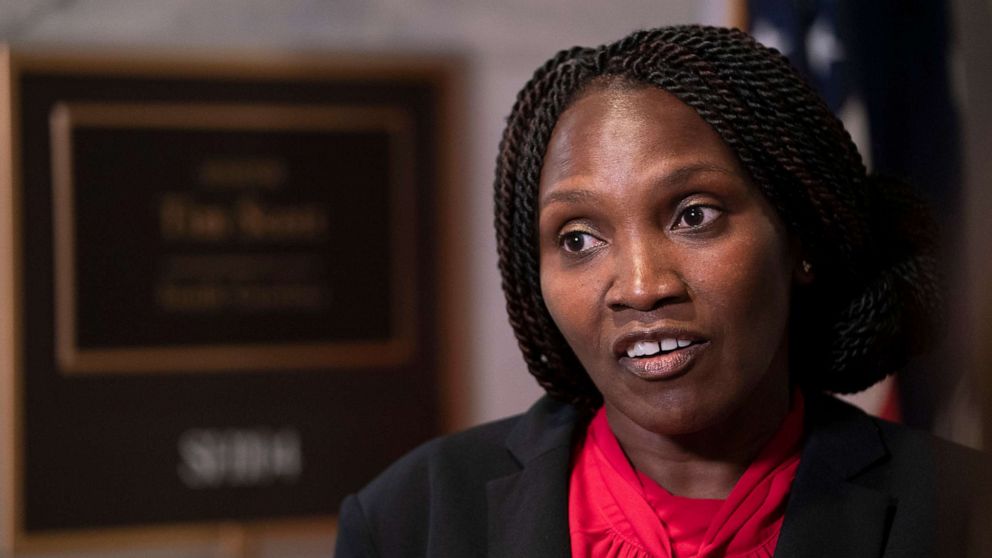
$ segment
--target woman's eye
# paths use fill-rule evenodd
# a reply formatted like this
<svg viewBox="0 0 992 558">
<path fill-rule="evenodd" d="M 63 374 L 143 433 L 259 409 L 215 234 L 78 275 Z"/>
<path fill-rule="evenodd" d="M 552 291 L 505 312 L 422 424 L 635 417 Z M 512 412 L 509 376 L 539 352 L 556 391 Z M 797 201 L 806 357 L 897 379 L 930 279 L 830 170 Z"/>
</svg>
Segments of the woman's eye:
<svg viewBox="0 0 992 558">
<path fill-rule="evenodd" d="M 587 232 L 579 231 L 573 231 L 562 234 L 559 239 L 559 243 L 566 252 L 573 253 L 580 253 L 588 250 L 602 244 L 602 241 L 591 234 Z"/>
<path fill-rule="evenodd" d="M 704 226 L 710 223 L 720 215 L 720 210 L 713 207 L 701 205 L 695 205 L 687 208 L 681 213 L 678 220 L 673 228 L 675 229 L 688 228 L 696 228 Z"/>
</svg>

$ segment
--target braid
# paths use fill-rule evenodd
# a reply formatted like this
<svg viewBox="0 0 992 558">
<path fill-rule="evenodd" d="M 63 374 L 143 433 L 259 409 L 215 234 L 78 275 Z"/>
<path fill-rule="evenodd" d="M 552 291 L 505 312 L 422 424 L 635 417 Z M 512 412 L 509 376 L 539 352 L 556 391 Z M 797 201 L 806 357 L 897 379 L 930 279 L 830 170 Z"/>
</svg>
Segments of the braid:
<svg viewBox="0 0 992 558">
<path fill-rule="evenodd" d="M 500 144 L 496 170 L 495 203 L 498 256 L 509 317 L 529 369 L 548 393 L 588 411 L 599 405 L 601 397 L 552 320 L 542 298 L 536 233 L 538 188 L 544 154 L 559 115 L 583 92 L 597 87 L 661 87 L 691 107 L 728 143 L 789 229 L 798 236 L 809 259 L 816 265 L 817 282 L 795 296 L 792 329 L 797 381 L 815 388 L 845 391 L 863 389 L 904 362 L 908 351 L 926 342 L 939 300 L 939 281 L 934 272 L 932 227 L 924 209 L 899 182 L 869 177 L 848 132 L 779 52 L 763 47 L 741 31 L 697 26 L 677 26 L 636 32 L 618 41 L 595 48 L 577 47 L 562 51 L 538 69 L 517 97 Z"/>
</svg>

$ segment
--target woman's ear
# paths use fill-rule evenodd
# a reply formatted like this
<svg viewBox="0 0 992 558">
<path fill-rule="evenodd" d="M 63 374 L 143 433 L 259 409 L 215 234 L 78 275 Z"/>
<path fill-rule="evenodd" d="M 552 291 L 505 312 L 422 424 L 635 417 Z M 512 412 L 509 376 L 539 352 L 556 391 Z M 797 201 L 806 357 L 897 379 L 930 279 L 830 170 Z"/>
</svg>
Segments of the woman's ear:
<svg viewBox="0 0 992 558">
<path fill-rule="evenodd" d="M 793 234 L 791 237 L 790 247 L 795 258 L 795 267 L 793 273 L 793 279 L 797 285 L 803 286 L 811 284 L 815 278 L 815 270 L 810 257 L 806 254 L 798 235 Z"/>
<path fill-rule="evenodd" d="M 802 285 L 809 285 L 815 280 L 815 272 L 814 267 L 809 258 L 805 256 L 801 256 L 796 265 L 793 276 L 797 284 Z"/>
</svg>

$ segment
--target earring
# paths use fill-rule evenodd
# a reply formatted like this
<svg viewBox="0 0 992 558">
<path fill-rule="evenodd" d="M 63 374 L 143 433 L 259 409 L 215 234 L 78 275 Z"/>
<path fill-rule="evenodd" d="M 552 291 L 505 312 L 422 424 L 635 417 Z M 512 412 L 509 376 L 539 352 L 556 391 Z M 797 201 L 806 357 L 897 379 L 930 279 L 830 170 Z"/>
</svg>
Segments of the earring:
<svg viewBox="0 0 992 558">
<path fill-rule="evenodd" d="M 808 275 L 811 273 L 813 265 L 808 261 L 809 260 L 803 259 L 800 264 L 801 265 L 801 269 L 804 274 Z"/>
</svg>

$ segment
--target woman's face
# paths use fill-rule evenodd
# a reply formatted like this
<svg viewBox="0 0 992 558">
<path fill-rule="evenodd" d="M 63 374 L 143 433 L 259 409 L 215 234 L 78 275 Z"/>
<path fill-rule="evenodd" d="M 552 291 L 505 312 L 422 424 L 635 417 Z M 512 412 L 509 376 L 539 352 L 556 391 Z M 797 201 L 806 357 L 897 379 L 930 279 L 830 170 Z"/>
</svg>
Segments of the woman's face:
<svg viewBox="0 0 992 558">
<path fill-rule="evenodd" d="M 773 209 L 751 181 L 733 152 L 695 111 L 668 93 L 654 87 L 625 90 L 595 89 L 582 96 L 562 114 L 552 134 L 542 168 L 538 203 L 541 289 L 550 314 L 605 399 L 610 420 L 628 420 L 640 428 L 664 435 L 689 434 L 722 427 L 788 395 L 787 330 L 791 284 L 797 264 L 795 247 Z"/>
</svg>

